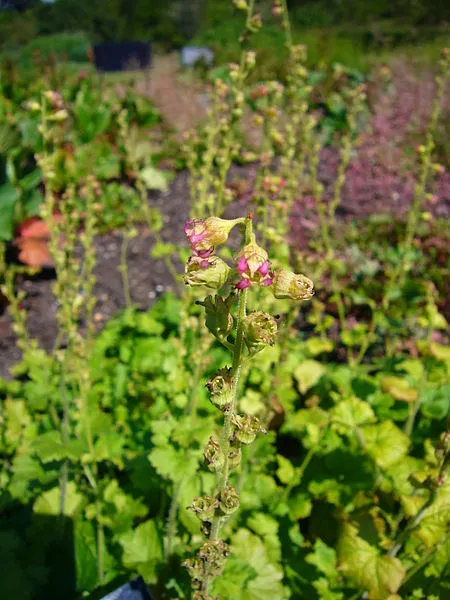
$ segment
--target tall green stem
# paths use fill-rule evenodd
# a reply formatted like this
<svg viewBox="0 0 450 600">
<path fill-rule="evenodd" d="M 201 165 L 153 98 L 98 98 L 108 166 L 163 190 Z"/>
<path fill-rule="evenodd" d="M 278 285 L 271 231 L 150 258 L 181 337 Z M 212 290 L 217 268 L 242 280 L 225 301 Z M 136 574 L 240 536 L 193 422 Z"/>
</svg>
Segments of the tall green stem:
<svg viewBox="0 0 450 600">
<path fill-rule="evenodd" d="M 222 448 L 225 458 L 224 464 L 219 481 L 218 493 L 219 497 L 228 484 L 229 470 L 229 456 L 232 432 L 232 417 L 236 412 L 239 380 L 241 369 L 241 361 L 244 342 L 244 331 L 243 327 L 246 314 L 246 309 L 248 293 L 248 289 L 244 289 L 241 294 L 239 300 L 239 304 L 236 339 L 234 347 L 231 376 L 233 377 L 233 390 L 231 406 L 224 419 L 224 428 L 222 444 Z M 220 528 L 222 524 L 222 518 L 216 516 L 212 524 L 210 540 L 215 541 L 219 538 Z"/>
</svg>

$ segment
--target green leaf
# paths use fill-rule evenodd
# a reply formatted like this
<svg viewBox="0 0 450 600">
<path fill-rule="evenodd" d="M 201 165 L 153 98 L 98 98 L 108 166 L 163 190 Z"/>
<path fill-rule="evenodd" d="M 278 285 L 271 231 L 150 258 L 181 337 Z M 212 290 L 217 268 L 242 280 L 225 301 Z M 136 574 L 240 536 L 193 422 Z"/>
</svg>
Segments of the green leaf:
<svg viewBox="0 0 450 600">
<path fill-rule="evenodd" d="M 19 184 L 24 191 L 30 191 L 39 185 L 42 179 L 42 172 L 40 168 L 36 168 L 36 169 L 26 175 L 20 180 Z"/>
<path fill-rule="evenodd" d="M 148 457 L 151 463 L 158 473 L 160 475 L 173 481 L 179 481 L 184 475 L 188 465 L 191 461 L 186 456 L 186 452 L 183 450 L 178 450 L 170 445 L 163 447 L 157 447 L 152 450 Z"/>
<path fill-rule="evenodd" d="M 7 183 L 0 186 L 0 240 L 4 240 L 8 241 L 12 239 L 14 231 L 14 217 L 16 204 L 19 198 L 19 194 L 15 187 L 11 183 Z"/>
<path fill-rule="evenodd" d="M 45 464 L 52 461 L 59 460 L 63 460 L 67 458 L 74 460 L 80 459 L 83 454 L 87 449 L 80 440 L 72 440 L 67 444 L 62 444 L 60 434 L 56 431 L 50 431 L 40 435 L 33 443 L 33 446 L 41 461 Z"/>
<path fill-rule="evenodd" d="M 345 424 L 349 429 L 355 429 L 356 427 L 376 421 L 375 415 L 372 409 L 368 403 L 357 398 L 351 398 L 341 402 L 331 410 L 333 420 L 341 424 Z"/>
<path fill-rule="evenodd" d="M 316 356 L 322 353 L 327 353 L 332 351 L 334 347 L 334 342 L 327 338 L 322 338 L 312 337 L 307 340 L 306 345 L 309 352 L 312 356 Z"/>
<path fill-rule="evenodd" d="M 440 420 L 445 419 L 450 412 L 450 385 L 444 385 L 436 389 L 424 389 L 421 394 L 420 398 L 421 406 L 421 411 L 423 415 L 431 419 Z"/>
<path fill-rule="evenodd" d="M 91 591 L 97 585 L 97 563 L 95 535 L 94 529 L 92 523 L 84 521 L 78 520 L 75 525 L 74 550 L 75 554 L 76 574 L 76 586 L 78 591 Z"/>
<path fill-rule="evenodd" d="M 272 517 L 264 513 L 258 512 L 253 514 L 248 520 L 247 525 L 249 529 L 250 529 L 262 537 L 269 557 L 271 561 L 281 561 L 282 555 L 281 541 L 278 535 L 279 525 L 277 521 Z"/>
<path fill-rule="evenodd" d="M 223 575 L 215 580 L 213 590 L 213 597 L 217 594 L 223 598 L 233 598 L 233 600 L 265 600 L 269 598 L 284 600 L 289 597 L 287 590 L 282 586 L 283 572 L 281 566 L 270 561 L 266 547 L 259 537 L 244 529 L 239 529 L 231 540 L 231 555 L 227 562 Z"/>
<path fill-rule="evenodd" d="M 370 600 L 386 600 L 388 596 L 395 594 L 401 585 L 406 573 L 399 559 L 387 556 L 380 556 L 376 548 L 358 536 L 358 530 L 350 524 L 344 524 L 337 547 L 340 570 L 362 591 L 368 590 Z"/>
<path fill-rule="evenodd" d="M 289 495 L 288 501 L 289 515 L 292 521 L 296 521 L 300 519 L 304 519 L 310 515 L 312 510 L 312 503 L 310 497 L 306 492 L 296 491 L 295 490 Z"/>
<path fill-rule="evenodd" d="M 308 554 L 304 560 L 309 563 L 314 565 L 321 572 L 331 579 L 338 576 L 338 572 L 336 567 L 337 559 L 337 555 L 335 550 L 327 545 L 319 538 L 314 542 L 314 552 Z"/>
<path fill-rule="evenodd" d="M 157 580 L 156 575 L 158 567 L 162 561 L 163 557 L 162 541 L 158 525 L 155 520 L 149 520 L 119 538 L 119 542 L 123 549 L 123 564 L 130 569 L 137 570 L 148 583 L 156 583 Z"/>
<path fill-rule="evenodd" d="M 36 491 L 36 482 L 43 482 L 45 473 L 39 461 L 31 456 L 31 453 L 25 453 L 23 454 L 17 453 L 14 459 L 12 469 L 13 476 L 9 485 L 9 492 L 13 498 L 17 498 L 22 502 L 29 500 L 32 496 L 35 497 Z"/>
<path fill-rule="evenodd" d="M 278 478 L 282 483 L 287 484 L 293 480 L 295 476 L 295 469 L 291 462 L 288 459 L 281 455 L 277 455 L 278 469 L 276 473 Z"/>
<path fill-rule="evenodd" d="M 165 191 L 167 188 L 167 181 L 165 173 L 163 171 L 149 165 L 140 171 L 139 176 L 145 184 L 148 189 L 153 190 L 158 190 Z"/>
<path fill-rule="evenodd" d="M 304 360 L 294 371 L 294 375 L 298 383 L 298 388 L 301 393 L 304 394 L 315 385 L 316 385 L 327 369 L 322 364 L 314 360 Z"/>
<path fill-rule="evenodd" d="M 36 514 L 55 515 L 60 514 L 60 487 L 54 487 L 38 497 L 33 506 L 33 510 Z M 83 500 L 83 495 L 78 492 L 74 482 L 69 482 L 66 487 L 66 490 L 63 514 L 67 516 L 73 516 L 80 507 Z"/>
<path fill-rule="evenodd" d="M 410 444 L 410 440 L 391 420 L 375 425 L 367 425 L 362 429 L 366 445 L 366 451 L 381 468 L 386 468 L 400 460 L 407 454 Z"/>
<path fill-rule="evenodd" d="M 153 246 L 150 253 L 150 256 L 155 259 L 160 259 L 169 256 L 173 255 L 176 250 L 176 246 L 174 244 L 161 242 L 156 242 Z"/>
<path fill-rule="evenodd" d="M 126 443 L 126 438 L 118 432 L 111 431 L 107 431 L 100 436 L 96 442 L 94 451 L 97 460 L 101 461 L 104 460 L 109 460 L 120 466 L 122 465 L 123 448 Z"/>
</svg>

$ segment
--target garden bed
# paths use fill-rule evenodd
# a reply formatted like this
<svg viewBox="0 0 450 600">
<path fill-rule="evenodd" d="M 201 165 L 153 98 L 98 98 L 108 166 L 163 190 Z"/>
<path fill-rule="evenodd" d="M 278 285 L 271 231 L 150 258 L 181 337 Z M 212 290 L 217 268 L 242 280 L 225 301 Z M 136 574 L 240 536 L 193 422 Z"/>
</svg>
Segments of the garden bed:
<svg viewBox="0 0 450 600">
<path fill-rule="evenodd" d="M 374 214 L 392 214 L 398 217 L 406 213 L 411 201 L 411 194 L 399 194 L 396 190 L 405 188 L 408 184 L 399 177 L 392 177 L 387 186 L 382 171 L 378 180 L 358 176 L 355 184 L 350 175 L 338 213 L 339 219 L 343 222 L 366 218 Z M 146 228 L 141 227 L 138 236 L 130 241 L 127 256 L 128 270 L 131 298 L 142 309 L 148 308 L 166 291 L 174 289 L 174 282 L 163 261 L 150 258 L 149 253 L 155 241 Z M 119 270 L 122 235 L 120 230 L 96 237 L 95 243 L 97 261 L 96 274 L 97 280 L 96 291 L 97 303 L 94 316 L 99 331 L 110 317 L 125 307 L 125 301 L 121 275 Z M 34 277 L 26 277 L 21 280 L 20 287 L 26 294 L 24 306 L 28 314 L 27 324 L 32 338 L 36 338 L 41 346 L 48 351 L 52 350 L 57 334 L 55 318 L 57 308 L 51 289 L 55 273 L 51 270 L 45 270 Z M 162 237 L 164 241 L 179 244 L 185 244 L 183 224 L 187 218 L 190 204 L 187 171 L 177 174 L 166 192 L 151 192 L 149 204 L 162 210 L 164 222 Z M 294 207 L 291 220 L 291 244 L 300 249 L 307 248 L 309 239 L 317 228 L 317 219 L 313 199 L 306 194 Z M 230 206 L 227 212 L 228 217 L 241 216 L 251 209 L 251 182 L 255 174 L 255 166 L 249 165 L 242 167 L 232 167 L 230 180 L 238 193 L 237 201 Z M 10 377 L 10 368 L 20 359 L 10 316 L 6 312 L 0 316 L 0 377 Z M 329 149 L 323 153 L 321 167 L 321 178 L 327 188 L 333 183 L 337 164 L 336 152 Z M 450 216 L 450 196 L 443 194 L 430 209 L 435 216 Z M 356 159 L 350 169 L 350 173 L 360 174 L 361 166 Z"/>
</svg>

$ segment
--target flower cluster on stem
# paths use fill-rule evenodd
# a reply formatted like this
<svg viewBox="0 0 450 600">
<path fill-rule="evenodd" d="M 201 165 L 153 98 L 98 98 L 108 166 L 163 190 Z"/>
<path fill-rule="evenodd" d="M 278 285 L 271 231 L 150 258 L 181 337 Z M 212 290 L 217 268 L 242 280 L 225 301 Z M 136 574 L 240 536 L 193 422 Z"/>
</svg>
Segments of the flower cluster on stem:
<svg viewBox="0 0 450 600">
<path fill-rule="evenodd" d="M 239 468 L 242 454 L 242 447 L 252 444 L 258 434 L 265 433 L 265 428 L 257 417 L 238 413 L 239 378 L 243 361 L 276 342 L 278 325 L 274 317 L 262 311 L 248 312 L 248 299 L 251 286 L 269 288 L 276 298 L 288 298 L 299 301 L 311 298 L 313 294 L 313 283 L 303 275 L 297 275 L 285 269 L 272 272 L 267 252 L 257 244 L 253 229 L 252 216 L 230 220 L 213 217 L 191 220 L 186 223 L 185 232 L 191 245 L 193 254 L 186 264 L 185 273 L 185 284 L 216 292 L 208 296 L 200 304 L 205 308 L 207 329 L 231 352 L 231 365 L 220 369 L 207 383 L 211 403 L 223 414 L 223 431 L 221 437 L 211 434 L 204 451 L 205 466 L 219 477 L 215 495 L 196 497 L 188 508 L 199 518 L 202 531 L 207 539 L 196 556 L 184 562 L 192 581 L 194 599 L 210 600 L 210 584 L 222 571 L 230 551 L 228 546 L 221 536 L 222 527 L 229 517 L 239 509 L 239 494 L 230 480 L 233 471 Z M 238 225 L 243 234 L 242 246 L 238 252 L 234 266 L 229 266 L 215 254 L 217 246 L 225 243 L 232 229 Z M 236 314 L 232 315 L 233 306 L 237 302 Z"/>
</svg>

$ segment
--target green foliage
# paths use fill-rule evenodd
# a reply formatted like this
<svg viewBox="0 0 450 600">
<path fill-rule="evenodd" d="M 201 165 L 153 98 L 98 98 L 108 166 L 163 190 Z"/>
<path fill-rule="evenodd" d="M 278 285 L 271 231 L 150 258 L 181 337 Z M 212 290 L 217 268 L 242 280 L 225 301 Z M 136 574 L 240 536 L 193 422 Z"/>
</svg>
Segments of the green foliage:
<svg viewBox="0 0 450 600">
<path fill-rule="evenodd" d="M 28 72 L 14 67 L 10 72 L 6 67 L 0 74 L 0 206 L 0 239 L 8 241 L 12 239 L 16 227 L 26 219 L 40 214 L 44 188 L 41 169 L 36 165 L 36 154 L 42 151 L 42 141 L 38 128 L 41 117 L 40 108 L 42 94 L 47 91 L 50 84 L 61 88 L 61 106 L 67 113 L 63 120 L 54 125 L 50 113 L 48 127 L 53 127 L 57 139 L 50 158 L 54 169 L 52 184 L 54 191 L 62 195 L 71 184 L 77 185 L 80 194 L 87 177 L 95 177 L 102 189 L 102 217 L 99 222 L 102 229 L 120 226 L 132 219 L 141 219 L 141 199 L 136 190 L 136 181 L 139 174 L 148 189 L 165 189 L 168 178 L 155 166 L 155 147 L 148 142 L 148 130 L 161 122 L 161 117 L 150 101 L 139 95 L 131 86 L 124 97 L 114 87 L 103 89 L 94 73 L 74 74 L 62 67 L 50 66 L 50 76 L 46 66 L 43 49 L 39 64 Z M 133 138 L 129 147 L 124 145 L 121 132 L 123 113 L 129 121 Z M 131 150 L 137 157 L 140 174 L 128 169 Z M 41 49 L 37 43 L 30 46 L 30 53 Z M 72 38 L 66 35 L 68 46 Z M 49 49 L 54 43 L 49 41 Z"/>
</svg>

